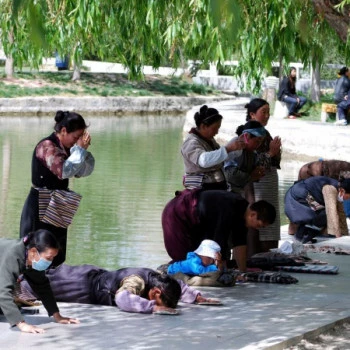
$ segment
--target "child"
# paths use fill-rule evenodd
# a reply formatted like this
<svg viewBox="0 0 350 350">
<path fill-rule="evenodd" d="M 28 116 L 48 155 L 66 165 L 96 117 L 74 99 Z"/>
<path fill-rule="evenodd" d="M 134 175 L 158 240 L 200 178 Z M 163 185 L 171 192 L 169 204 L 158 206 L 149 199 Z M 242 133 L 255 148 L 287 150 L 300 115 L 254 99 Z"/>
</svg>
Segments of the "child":
<svg viewBox="0 0 350 350">
<path fill-rule="evenodd" d="M 188 252 L 186 260 L 175 262 L 169 265 L 167 272 L 170 275 L 175 274 L 179 272 L 190 275 L 197 275 L 208 272 L 217 271 L 220 269 L 221 261 L 220 247 L 215 241 L 206 239 L 202 241 L 199 247 L 193 252 Z"/>
</svg>

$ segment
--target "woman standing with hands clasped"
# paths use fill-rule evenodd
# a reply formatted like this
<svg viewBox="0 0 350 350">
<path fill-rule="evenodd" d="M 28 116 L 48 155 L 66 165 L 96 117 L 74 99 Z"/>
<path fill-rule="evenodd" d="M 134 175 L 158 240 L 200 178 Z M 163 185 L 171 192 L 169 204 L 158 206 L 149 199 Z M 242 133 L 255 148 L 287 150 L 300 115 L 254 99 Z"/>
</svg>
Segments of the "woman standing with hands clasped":
<svg viewBox="0 0 350 350">
<path fill-rule="evenodd" d="M 56 322 L 64 324 L 79 323 L 77 319 L 62 317 L 57 306 L 49 281 L 45 274 L 45 270 L 49 267 L 59 250 L 59 245 L 56 239 L 52 233 L 46 230 L 38 230 L 29 234 L 19 241 L 7 239 L 0 239 L 0 309 L 8 321 L 13 326 L 17 326 L 22 332 L 31 333 L 43 333 L 44 329 L 26 323 L 19 309 L 14 300 L 14 292 L 16 284 L 20 282 L 23 277 L 26 280 L 41 301 L 48 312 L 49 316 L 53 316 Z"/>
<path fill-rule="evenodd" d="M 277 169 L 280 169 L 282 143 L 280 137 L 277 136 L 273 138 L 266 129 L 266 135 L 263 141 L 256 150 L 258 155 L 257 164 L 264 169 L 265 176 L 261 178 L 258 182 L 249 183 L 246 189 L 246 199 L 251 203 L 260 200 L 265 200 L 271 203 L 276 208 L 276 219 L 273 224 L 266 228 L 262 228 L 257 232 L 254 233 L 250 230 L 248 234 L 248 246 L 251 251 L 248 253 L 255 253 L 267 251 L 272 248 L 277 248 L 280 237 L 280 222 L 279 205 L 278 176 Z M 267 101 L 259 98 L 255 98 L 248 103 L 245 107 L 247 111 L 246 121 L 257 121 L 265 127 L 269 121 L 270 115 L 270 108 Z"/>
<path fill-rule="evenodd" d="M 67 227 L 71 222 L 80 202 L 81 196 L 68 189 L 69 178 L 87 176 L 91 174 L 94 168 L 94 157 L 87 150 L 91 142 L 91 135 L 86 131 L 87 126 L 82 116 L 76 113 L 67 111 L 57 111 L 55 119 L 54 133 L 40 141 L 35 148 L 32 159 L 32 187 L 23 208 L 20 227 L 20 236 L 23 237 L 29 233 L 41 228 L 46 229 L 53 233 L 62 248 L 52 263 L 53 267 L 57 266 L 65 261 L 67 240 Z"/>
<path fill-rule="evenodd" d="M 220 146 L 213 137 L 218 134 L 223 117 L 219 113 L 217 109 L 209 108 L 205 105 L 200 108 L 200 111 L 195 113 L 194 118 L 196 127 L 191 129 L 181 149 L 185 168 L 185 174 L 183 178 L 183 184 L 187 189 L 200 188 L 207 190 L 227 190 L 227 184 L 223 170 L 224 161 L 226 160 L 229 152 L 241 149 L 245 147 L 245 143 L 239 139 L 235 139 L 224 146 Z"/>
</svg>

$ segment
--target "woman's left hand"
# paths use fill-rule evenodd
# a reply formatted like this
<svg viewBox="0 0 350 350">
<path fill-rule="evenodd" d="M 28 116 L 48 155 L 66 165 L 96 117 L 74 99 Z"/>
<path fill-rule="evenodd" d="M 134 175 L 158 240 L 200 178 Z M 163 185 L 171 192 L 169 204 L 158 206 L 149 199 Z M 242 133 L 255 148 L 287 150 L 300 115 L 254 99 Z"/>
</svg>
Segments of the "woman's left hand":
<svg viewBox="0 0 350 350">
<path fill-rule="evenodd" d="M 269 152 L 271 157 L 278 155 L 280 153 L 282 144 L 281 140 L 277 135 L 270 143 L 269 148 Z"/>
<path fill-rule="evenodd" d="M 79 320 L 74 318 L 62 317 L 59 312 L 57 312 L 53 314 L 53 316 L 56 322 L 62 324 L 79 324 L 80 322 Z"/>
<path fill-rule="evenodd" d="M 85 149 L 86 149 L 90 146 L 91 142 L 91 136 L 89 132 L 87 131 L 85 131 L 83 135 L 78 139 L 77 144 L 81 147 Z"/>
</svg>

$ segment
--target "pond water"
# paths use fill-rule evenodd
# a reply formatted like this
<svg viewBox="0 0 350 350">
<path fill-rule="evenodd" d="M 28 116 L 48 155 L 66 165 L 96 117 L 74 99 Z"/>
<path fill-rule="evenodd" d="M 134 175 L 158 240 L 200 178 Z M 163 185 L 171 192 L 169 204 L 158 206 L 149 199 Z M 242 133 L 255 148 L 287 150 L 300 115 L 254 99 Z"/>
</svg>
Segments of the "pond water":
<svg viewBox="0 0 350 350">
<path fill-rule="evenodd" d="M 92 144 L 89 150 L 93 153 L 96 160 L 95 170 L 90 177 L 70 180 L 70 188 L 84 196 L 68 233 L 67 264 L 94 264 L 110 269 L 128 266 L 142 266 L 154 268 L 170 260 L 163 246 L 161 223 L 161 215 L 163 207 L 174 195 L 175 190 L 181 189 L 183 166 L 180 150 L 183 137 L 184 116 L 134 116 L 136 117 L 86 118 L 92 138 Z M 54 123 L 52 118 L 0 118 L 0 185 L 1 189 L 0 204 L 0 237 L 18 238 L 20 216 L 25 199 L 29 191 L 31 182 L 31 159 L 33 150 L 37 142 L 52 132 Z M 306 160 L 295 160 L 291 157 L 284 156 L 280 173 L 280 199 L 295 180 L 300 167 Z M 288 223 L 283 213 L 283 201 L 281 202 L 282 224 Z"/>
</svg>

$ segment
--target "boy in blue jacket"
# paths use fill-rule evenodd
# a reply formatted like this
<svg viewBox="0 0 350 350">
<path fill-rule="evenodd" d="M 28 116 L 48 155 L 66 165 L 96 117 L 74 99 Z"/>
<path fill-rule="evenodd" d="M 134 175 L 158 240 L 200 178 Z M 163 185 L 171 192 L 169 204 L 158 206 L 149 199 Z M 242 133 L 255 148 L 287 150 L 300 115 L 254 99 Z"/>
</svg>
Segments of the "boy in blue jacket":
<svg viewBox="0 0 350 350">
<path fill-rule="evenodd" d="M 175 274 L 179 272 L 189 275 L 197 275 L 209 272 L 216 271 L 220 270 L 221 260 L 221 249 L 219 245 L 215 241 L 206 239 L 202 241 L 199 247 L 193 252 L 188 252 L 186 260 L 175 262 L 169 265 L 167 272 L 170 275 Z"/>
</svg>

